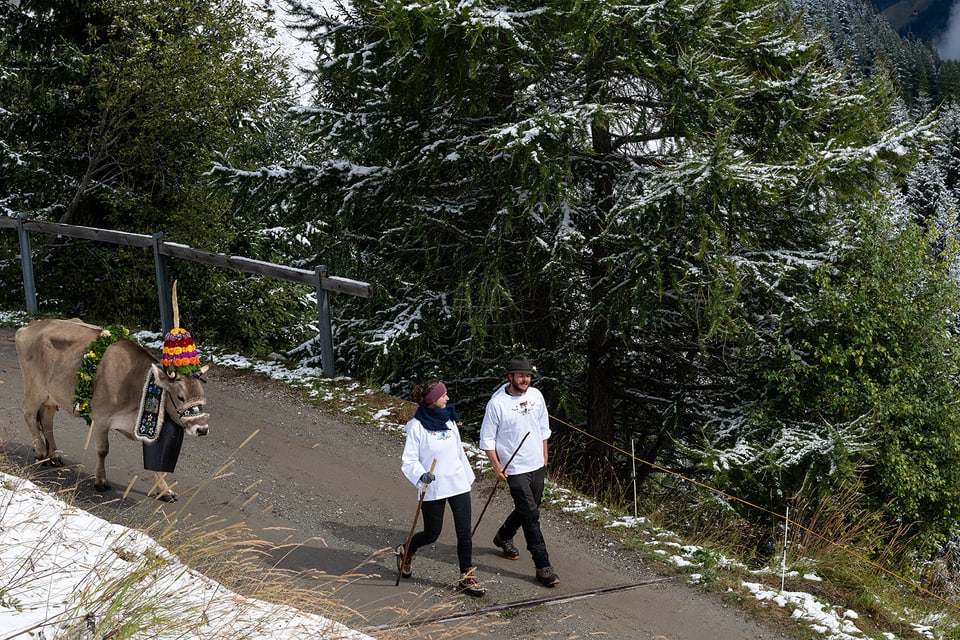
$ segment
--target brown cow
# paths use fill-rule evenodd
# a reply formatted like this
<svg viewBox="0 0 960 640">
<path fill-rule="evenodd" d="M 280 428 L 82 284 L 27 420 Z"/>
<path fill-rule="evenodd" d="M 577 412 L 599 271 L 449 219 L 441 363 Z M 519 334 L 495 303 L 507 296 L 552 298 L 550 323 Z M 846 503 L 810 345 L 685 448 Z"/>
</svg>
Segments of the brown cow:
<svg viewBox="0 0 960 640">
<path fill-rule="evenodd" d="M 156 381 L 166 390 L 164 407 L 166 415 L 191 435 L 207 435 L 208 428 L 203 385 L 198 375 L 167 375 L 153 356 L 142 346 L 130 340 L 120 339 L 106 348 L 96 372 L 90 406 L 90 427 L 98 458 L 95 473 L 95 488 L 99 491 L 109 490 L 104 463 L 109 450 L 108 433 L 113 428 L 133 441 L 146 379 L 152 367 Z M 53 431 L 53 419 L 58 408 L 65 407 L 73 415 L 77 415 L 74 398 L 78 372 L 85 352 L 103 329 L 99 327 L 74 320 L 44 319 L 32 323 L 16 331 L 15 344 L 24 383 L 23 414 L 32 436 L 36 459 L 57 466 L 62 465 L 62 453 L 56 446 Z M 158 498 L 169 501 L 176 498 L 163 473 L 157 473 Z"/>
</svg>

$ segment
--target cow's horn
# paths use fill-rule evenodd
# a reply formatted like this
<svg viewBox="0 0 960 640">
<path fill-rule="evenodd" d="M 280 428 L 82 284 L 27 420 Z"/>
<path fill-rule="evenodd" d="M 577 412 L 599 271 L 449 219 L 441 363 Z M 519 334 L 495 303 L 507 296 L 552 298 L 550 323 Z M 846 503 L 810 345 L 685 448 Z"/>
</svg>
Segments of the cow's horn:
<svg viewBox="0 0 960 640">
<path fill-rule="evenodd" d="M 171 299 L 172 297 L 173 319 L 173 327 L 179 327 L 179 315 L 177 295 L 177 281 L 174 281 L 172 288 L 172 292 Z"/>
</svg>

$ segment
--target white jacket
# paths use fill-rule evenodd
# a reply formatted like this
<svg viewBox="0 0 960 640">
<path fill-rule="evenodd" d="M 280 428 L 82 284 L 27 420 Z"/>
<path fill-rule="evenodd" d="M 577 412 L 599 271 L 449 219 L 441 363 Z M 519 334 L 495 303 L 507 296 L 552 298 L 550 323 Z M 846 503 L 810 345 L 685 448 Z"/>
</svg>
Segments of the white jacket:
<svg viewBox="0 0 960 640">
<path fill-rule="evenodd" d="M 503 385 L 492 396 L 487 405 L 480 431 L 479 447 L 485 451 L 496 450 L 500 464 L 506 465 L 516 451 L 516 455 L 506 470 L 508 475 L 534 471 L 544 466 L 543 442 L 550 438 L 549 415 L 542 394 L 535 387 L 529 387 L 522 396 L 513 396 L 506 392 L 507 385 Z M 523 440 L 528 431 L 530 436 Z M 517 451 L 522 440 L 522 448 Z"/>
<path fill-rule="evenodd" d="M 458 428 L 452 420 L 447 421 L 448 431 L 431 431 L 426 429 L 419 420 L 413 418 L 405 426 L 406 440 L 402 456 L 402 471 L 405 476 L 418 490 L 418 495 L 421 488 L 420 476 L 429 470 L 433 459 L 437 460 L 433 473 L 437 479 L 428 485 L 424 500 L 437 500 L 468 492 L 476 476 L 465 454 Z"/>
</svg>

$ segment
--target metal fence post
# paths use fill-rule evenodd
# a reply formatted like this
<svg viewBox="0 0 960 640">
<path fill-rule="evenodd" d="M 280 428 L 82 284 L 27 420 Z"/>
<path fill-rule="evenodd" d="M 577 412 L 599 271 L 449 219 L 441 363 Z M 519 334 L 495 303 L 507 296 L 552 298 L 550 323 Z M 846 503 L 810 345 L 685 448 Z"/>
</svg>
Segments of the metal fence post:
<svg viewBox="0 0 960 640">
<path fill-rule="evenodd" d="M 332 332 L 329 299 L 327 290 L 323 288 L 323 281 L 327 276 L 327 266 L 318 266 L 315 270 L 315 283 L 319 322 L 319 334 L 321 349 L 321 364 L 323 375 L 329 378 L 334 377 L 335 371 Z"/>
<path fill-rule="evenodd" d="M 161 323 L 161 330 L 164 335 L 170 331 L 173 327 L 173 317 L 170 287 L 168 283 L 168 276 L 166 260 L 160 253 L 160 246 L 163 242 L 163 232 L 157 232 L 152 235 L 152 242 L 155 265 Z"/>
<path fill-rule="evenodd" d="M 29 234 L 24 227 L 24 217 L 22 214 L 17 217 L 17 227 L 19 239 L 25 296 L 26 309 L 29 314 L 35 314 L 38 310 L 35 281 L 32 260 L 32 251 Z"/>
</svg>

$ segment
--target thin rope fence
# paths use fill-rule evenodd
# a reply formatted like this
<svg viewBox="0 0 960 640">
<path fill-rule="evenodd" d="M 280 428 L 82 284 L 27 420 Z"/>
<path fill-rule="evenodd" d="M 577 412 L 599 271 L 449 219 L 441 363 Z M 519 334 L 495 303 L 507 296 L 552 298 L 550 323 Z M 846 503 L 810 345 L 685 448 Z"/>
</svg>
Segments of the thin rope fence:
<svg viewBox="0 0 960 640">
<path fill-rule="evenodd" d="M 933 592 L 912 580 L 898 573 L 883 566 L 860 553 L 821 534 L 786 516 L 726 492 L 718 488 L 688 477 L 641 458 L 576 426 L 554 416 L 550 415 L 550 419 L 602 444 L 612 450 L 620 453 L 635 461 L 647 465 L 652 468 L 686 482 L 736 502 L 783 520 L 786 526 L 790 526 L 803 531 L 833 547 L 838 549 L 875 569 L 896 579 L 960 612 L 960 604 L 951 601 Z"/>
</svg>

